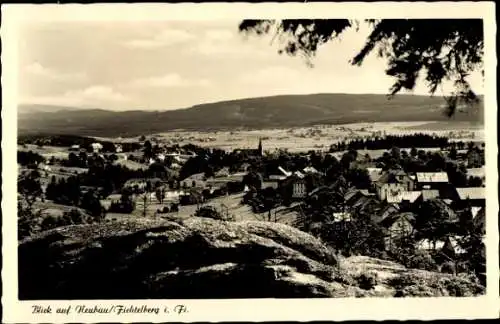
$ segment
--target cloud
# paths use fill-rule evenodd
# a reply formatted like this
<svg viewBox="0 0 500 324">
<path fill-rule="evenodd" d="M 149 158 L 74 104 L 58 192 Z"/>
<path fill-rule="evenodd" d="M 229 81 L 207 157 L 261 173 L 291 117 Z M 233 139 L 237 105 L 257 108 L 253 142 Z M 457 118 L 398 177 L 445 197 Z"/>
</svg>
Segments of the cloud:
<svg viewBox="0 0 500 324">
<path fill-rule="evenodd" d="M 250 84 L 256 84 L 260 85 L 268 82 L 275 83 L 278 87 L 280 81 L 285 81 L 285 83 L 296 82 L 295 80 L 299 81 L 302 79 L 301 74 L 298 70 L 283 66 L 271 66 L 254 71 L 241 75 L 238 79 L 241 83 Z"/>
<path fill-rule="evenodd" d="M 83 73 L 66 73 L 58 71 L 45 67 L 37 61 L 31 64 L 24 67 L 24 71 L 29 74 L 33 76 L 37 76 L 52 80 L 59 81 L 73 81 L 82 80 L 86 79 L 86 75 Z"/>
<path fill-rule="evenodd" d="M 86 88 L 75 90 L 71 90 L 67 91 L 61 95 L 47 96 L 38 96 L 22 98 L 22 101 L 28 103 L 53 105 L 70 106 L 94 106 L 99 107 L 104 105 L 120 103 L 129 101 L 128 97 L 110 87 L 101 85 L 94 85 Z"/>
<path fill-rule="evenodd" d="M 208 86 L 212 83 L 207 79 L 199 79 L 197 80 L 184 78 L 176 73 L 170 73 L 160 76 L 156 76 L 144 78 L 137 79 L 129 83 L 129 86 L 136 87 L 197 87 L 203 87 Z"/>
<path fill-rule="evenodd" d="M 169 46 L 176 44 L 183 43 L 193 40 L 195 37 L 194 35 L 184 30 L 180 29 L 166 29 L 149 38 L 143 38 L 130 40 L 123 43 L 123 45 L 130 48 L 149 49 L 153 49 L 162 47 Z"/>
<path fill-rule="evenodd" d="M 219 41 L 226 41 L 230 40 L 234 38 L 234 33 L 229 30 L 220 28 L 221 29 L 211 29 L 206 31 L 205 34 L 205 38 L 210 40 Z"/>
</svg>

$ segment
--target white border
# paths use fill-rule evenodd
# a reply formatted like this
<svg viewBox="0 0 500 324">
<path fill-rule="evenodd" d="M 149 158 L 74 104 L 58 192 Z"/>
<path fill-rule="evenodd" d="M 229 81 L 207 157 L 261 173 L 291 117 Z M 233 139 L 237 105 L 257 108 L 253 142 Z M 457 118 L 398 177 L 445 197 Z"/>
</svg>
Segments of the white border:
<svg viewBox="0 0 500 324">
<path fill-rule="evenodd" d="M 410 2 L 374 3 L 350 2 L 346 3 L 278 3 L 256 4 L 234 3 L 186 4 L 125 4 L 59 5 L 3 5 L 1 33 L 2 41 L 2 166 L 3 262 L 2 276 L 3 288 L 2 304 L 5 323 L 38 322 L 66 323 L 73 322 L 87 323 L 98 322 L 232 321 L 299 321 L 322 320 L 453 319 L 498 318 L 500 306 L 499 293 L 498 226 L 497 173 L 496 106 L 496 69 L 495 38 L 496 30 L 494 2 L 452 2 L 416 3 Z M 485 27 L 485 121 L 487 178 L 486 184 L 487 200 L 487 295 L 479 298 L 331 299 L 302 299 L 280 300 L 275 299 L 163 301 L 159 300 L 121 301 L 19 302 L 17 297 L 16 176 L 16 164 L 17 104 L 17 45 L 16 28 L 22 22 L 45 21 L 95 21 L 210 20 L 234 20 L 244 18 L 475 18 L 483 18 Z M 32 304 L 61 305 L 109 305 L 113 304 L 163 306 L 187 305 L 191 312 L 180 315 L 130 315 L 124 316 L 96 315 L 31 315 Z"/>
</svg>

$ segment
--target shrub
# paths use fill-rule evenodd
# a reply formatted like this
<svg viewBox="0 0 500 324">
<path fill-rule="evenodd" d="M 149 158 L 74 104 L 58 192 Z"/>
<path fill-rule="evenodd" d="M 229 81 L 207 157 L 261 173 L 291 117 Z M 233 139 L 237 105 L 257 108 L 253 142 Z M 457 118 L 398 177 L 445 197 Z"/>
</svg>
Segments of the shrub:
<svg viewBox="0 0 500 324">
<path fill-rule="evenodd" d="M 451 277 L 447 277 L 443 278 L 439 281 L 440 286 L 448 292 L 449 296 L 458 297 L 472 297 L 484 293 L 484 287 L 476 282 L 471 281 L 471 278 L 467 278 L 458 276 Z"/>
<path fill-rule="evenodd" d="M 412 268 L 424 270 L 433 271 L 437 270 L 437 265 L 435 261 L 431 255 L 429 253 L 425 252 L 417 251 L 414 256 L 409 258 L 408 262 L 404 265 L 410 268 Z"/>
<path fill-rule="evenodd" d="M 221 220 L 223 219 L 222 215 L 214 208 L 209 206 L 207 207 L 202 207 L 196 211 L 195 216 L 200 217 L 210 218 L 214 219 Z"/>
<path fill-rule="evenodd" d="M 441 272 L 444 273 L 452 274 L 456 273 L 456 268 L 455 264 L 451 261 L 446 261 L 441 267 Z"/>
<path fill-rule="evenodd" d="M 58 226 L 58 222 L 57 218 L 51 215 L 46 216 L 41 223 L 41 230 L 43 231 L 52 229 Z"/>
<path fill-rule="evenodd" d="M 373 272 L 369 272 L 365 273 L 364 272 L 355 278 L 360 288 L 366 290 L 370 290 L 374 288 L 377 285 L 378 279 L 377 273 Z"/>
</svg>

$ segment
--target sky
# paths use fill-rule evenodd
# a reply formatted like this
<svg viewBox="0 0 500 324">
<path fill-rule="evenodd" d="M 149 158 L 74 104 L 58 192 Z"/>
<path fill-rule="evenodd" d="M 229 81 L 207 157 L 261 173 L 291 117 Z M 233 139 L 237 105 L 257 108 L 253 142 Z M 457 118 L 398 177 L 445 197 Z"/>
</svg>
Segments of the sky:
<svg viewBox="0 0 500 324">
<path fill-rule="evenodd" d="M 388 93 L 393 80 L 384 74 L 385 62 L 373 53 L 361 66 L 351 66 L 349 62 L 363 45 L 369 32 L 365 27 L 358 31 L 347 31 L 341 38 L 320 47 L 312 61 L 314 67 L 309 67 L 303 58 L 277 54 L 281 44 L 268 37 L 246 36 L 238 32 L 239 20 L 225 21 L 209 21 L 93 22 L 89 21 L 25 23 L 19 31 L 18 74 L 18 87 L 20 103 L 52 105 L 115 110 L 165 110 L 185 108 L 204 103 L 243 98 L 288 94 L 333 93 Z M 478 93 L 482 92 L 481 76 L 477 74 L 468 79 Z M 419 83 L 413 93 L 426 95 L 427 91 L 425 84 Z"/>
</svg>

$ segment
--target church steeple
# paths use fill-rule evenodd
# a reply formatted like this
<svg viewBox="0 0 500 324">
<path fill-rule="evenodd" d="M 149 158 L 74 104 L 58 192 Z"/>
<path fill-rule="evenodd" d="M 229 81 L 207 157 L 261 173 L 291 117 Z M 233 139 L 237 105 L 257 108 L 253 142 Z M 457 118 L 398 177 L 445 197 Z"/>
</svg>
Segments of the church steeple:
<svg viewBox="0 0 500 324">
<path fill-rule="evenodd" d="M 262 140 L 263 139 L 259 138 L 258 151 L 260 156 L 264 155 L 263 154 L 263 151 Z"/>
</svg>

